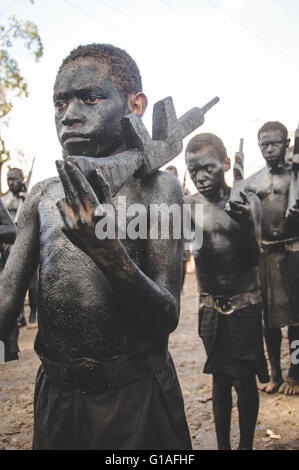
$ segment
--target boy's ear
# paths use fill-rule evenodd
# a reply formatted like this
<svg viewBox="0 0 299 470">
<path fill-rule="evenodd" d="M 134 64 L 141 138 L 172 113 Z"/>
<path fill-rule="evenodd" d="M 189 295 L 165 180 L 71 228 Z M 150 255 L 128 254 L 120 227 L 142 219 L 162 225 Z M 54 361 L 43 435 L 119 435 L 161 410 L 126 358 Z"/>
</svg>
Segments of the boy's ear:
<svg viewBox="0 0 299 470">
<path fill-rule="evenodd" d="M 229 157 L 226 157 L 223 162 L 224 172 L 227 172 L 231 167 L 231 161 Z"/>
<path fill-rule="evenodd" d="M 142 117 L 147 107 L 148 103 L 148 101 L 146 95 L 142 92 L 137 92 L 139 93 L 129 95 L 128 100 L 128 105 L 130 112 L 134 112 L 141 116 Z"/>
</svg>

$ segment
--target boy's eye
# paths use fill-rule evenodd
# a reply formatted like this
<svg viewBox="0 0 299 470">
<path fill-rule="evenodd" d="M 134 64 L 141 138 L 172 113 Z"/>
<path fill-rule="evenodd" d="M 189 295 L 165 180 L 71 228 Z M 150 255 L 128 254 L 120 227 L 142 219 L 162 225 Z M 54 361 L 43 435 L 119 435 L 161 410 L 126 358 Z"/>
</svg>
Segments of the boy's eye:
<svg viewBox="0 0 299 470">
<path fill-rule="evenodd" d="M 59 111 L 63 111 L 62 110 L 66 109 L 67 105 L 68 105 L 67 101 L 61 100 L 57 100 L 54 104 L 55 108 L 59 110 Z"/>
<path fill-rule="evenodd" d="M 82 99 L 85 104 L 91 105 L 98 104 L 102 99 L 102 98 L 92 95 L 88 95 L 90 96 L 83 97 Z"/>
<path fill-rule="evenodd" d="M 213 167 L 212 166 L 208 166 L 207 169 L 208 172 L 212 172 L 213 171 Z"/>
</svg>

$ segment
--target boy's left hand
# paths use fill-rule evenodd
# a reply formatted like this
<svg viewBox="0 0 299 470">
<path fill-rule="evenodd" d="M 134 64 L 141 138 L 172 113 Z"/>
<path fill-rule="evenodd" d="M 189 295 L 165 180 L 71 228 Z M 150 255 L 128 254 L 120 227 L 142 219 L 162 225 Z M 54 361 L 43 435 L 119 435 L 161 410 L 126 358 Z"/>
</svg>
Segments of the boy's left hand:
<svg viewBox="0 0 299 470">
<path fill-rule="evenodd" d="M 65 198 L 58 200 L 56 204 L 63 221 L 62 231 L 70 240 L 74 244 L 91 256 L 99 249 L 110 251 L 116 240 L 107 238 L 101 241 L 96 235 L 96 223 L 108 215 L 101 204 L 110 204 L 113 208 L 113 200 L 110 189 L 110 185 L 104 178 L 100 170 L 94 170 L 93 179 L 97 194 L 79 168 L 71 161 L 66 160 L 64 161 L 56 161 L 57 168 L 65 193 Z"/>
<path fill-rule="evenodd" d="M 242 200 L 243 198 L 243 203 L 233 201 L 229 200 L 226 205 L 225 210 L 230 217 L 238 223 L 239 223 L 241 227 L 254 227 L 254 221 L 251 207 L 250 202 L 246 193 L 241 192 Z"/>
<path fill-rule="evenodd" d="M 294 206 L 287 210 L 286 217 L 289 220 L 299 220 L 299 199 L 297 199 L 295 204 L 294 205 Z"/>
</svg>

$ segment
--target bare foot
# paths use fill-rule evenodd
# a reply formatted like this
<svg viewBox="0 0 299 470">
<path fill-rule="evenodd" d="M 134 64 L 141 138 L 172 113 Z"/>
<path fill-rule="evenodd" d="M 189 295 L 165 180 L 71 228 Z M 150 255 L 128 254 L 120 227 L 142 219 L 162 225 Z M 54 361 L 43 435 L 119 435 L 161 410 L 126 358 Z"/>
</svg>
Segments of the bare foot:
<svg viewBox="0 0 299 470">
<path fill-rule="evenodd" d="M 279 390 L 280 393 L 284 393 L 286 395 L 298 395 L 299 393 L 299 381 L 298 381 L 291 377 L 287 377 L 280 387 Z"/>
<path fill-rule="evenodd" d="M 270 394 L 274 393 L 278 390 L 282 383 L 282 380 L 278 381 L 278 382 L 271 379 L 268 383 L 264 384 L 259 384 L 258 387 L 259 390 Z"/>
</svg>

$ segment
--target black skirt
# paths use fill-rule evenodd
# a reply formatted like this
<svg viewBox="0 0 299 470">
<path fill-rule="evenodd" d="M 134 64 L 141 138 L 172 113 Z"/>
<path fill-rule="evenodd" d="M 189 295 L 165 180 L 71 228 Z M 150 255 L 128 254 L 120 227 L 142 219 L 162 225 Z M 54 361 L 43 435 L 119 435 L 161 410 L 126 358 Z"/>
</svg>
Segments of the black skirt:
<svg viewBox="0 0 299 470">
<path fill-rule="evenodd" d="M 278 328 L 293 325 L 299 325 L 299 251 L 292 250 L 292 244 L 290 244 L 289 249 L 283 249 L 279 251 L 263 251 L 260 256 L 259 271 L 264 314 L 265 325 L 269 328 Z"/>
<path fill-rule="evenodd" d="M 33 448 L 37 450 L 49 449 L 82 450 L 191 450 L 191 442 L 188 427 L 185 416 L 183 398 L 173 363 L 170 357 L 168 365 L 158 372 L 151 372 L 144 381 L 131 384 L 118 388 L 110 388 L 104 392 L 93 395 L 89 395 L 74 391 L 62 391 L 46 378 L 41 365 L 37 375 L 35 394 L 34 413 L 35 417 L 34 428 Z"/>
<path fill-rule="evenodd" d="M 223 374 L 231 376 L 238 379 L 246 378 L 250 375 L 258 375 L 260 382 L 265 383 L 269 381 L 268 369 L 263 346 L 263 336 L 261 304 L 250 305 L 229 315 L 225 315 L 210 307 L 202 306 L 199 311 L 199 334 L 203 341 L 207 355 L 207 359 L 203 372 L 209 374 Z"/>
</svg>

